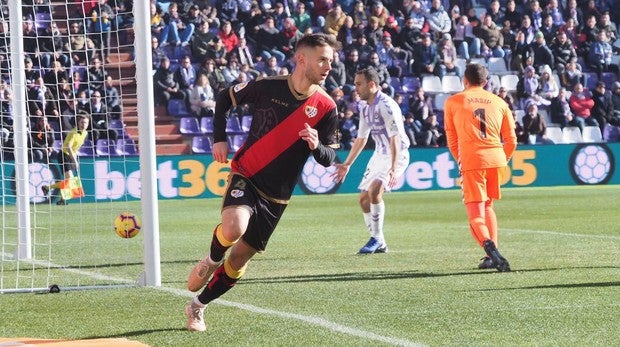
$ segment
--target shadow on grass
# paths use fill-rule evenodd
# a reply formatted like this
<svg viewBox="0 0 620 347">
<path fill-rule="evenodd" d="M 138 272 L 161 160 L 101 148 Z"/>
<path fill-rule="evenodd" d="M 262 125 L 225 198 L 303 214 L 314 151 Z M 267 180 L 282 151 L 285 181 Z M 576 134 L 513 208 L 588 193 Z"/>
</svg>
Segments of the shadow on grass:
<svg viewBox="0 0 620 347">
<path fill-rule="evenodd" d="M 154 333 L 167 332 L 187 332 L 187 329 L 183 327 L 184 328 L 170 328 L 154 329 L 130 331 L 117 334 L 94 336 L 83 337 L 82 339 L 86 340 L 95 339 L 104 339 L 125 338 L 139 336 L 146 335 Z"/>
<path fill-rule="evenodd" d="M 620 286 L 620 281 L 613 282 L 595 282 L 581 283 L 561 284 L 541 285 L 533 286 L 515 287 L 503 288 L 483 289 L 473 290 L 476 291 L 487 291 L 510 290 L 519 290 L 542 289 L 559 289 L 582 288 L 586 288 L 609 287 L 615 287 Z"/>
</svg>

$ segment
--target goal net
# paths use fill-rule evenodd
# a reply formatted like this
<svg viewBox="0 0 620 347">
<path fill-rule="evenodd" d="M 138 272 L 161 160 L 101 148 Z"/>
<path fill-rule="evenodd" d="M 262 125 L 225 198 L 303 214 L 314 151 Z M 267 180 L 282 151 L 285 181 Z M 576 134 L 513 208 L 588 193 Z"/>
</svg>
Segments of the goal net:
<svg viewBox="0 0 620 347">
<path fill-rule="evenodd" d="M 44 291 L 55 285 L 61 288 L 92 288 L 141 284 L 145 266 L 144 230 L 134 238 L 121 238 L 115 233 L 113 225 L 116 216 L 127 210 L 142 219 L 140 157 L 138 149 L 138 98 L 151 97 L 137 94 L 136 82 L 138 69 L 135 62 L 134 18 L 131 7 L 112 8 L 97 1 L 9 0 L 0 13 L 0 91 L 2 134 L 0 140 L 1 188 L 0 293 Z M 88 135 L 78 152 L 78 164 L 74 174 L 79 180 L 70 180 L 60 162 L 64 142 L 76 124 L 76 115 L 85 113 L 90 117 Z"/>
</svg>

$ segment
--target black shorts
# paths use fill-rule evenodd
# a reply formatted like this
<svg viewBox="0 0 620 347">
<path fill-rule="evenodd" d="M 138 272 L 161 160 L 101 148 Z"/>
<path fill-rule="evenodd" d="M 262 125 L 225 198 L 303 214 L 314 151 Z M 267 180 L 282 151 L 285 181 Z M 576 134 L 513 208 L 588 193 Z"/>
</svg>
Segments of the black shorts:
<svg viewBox="0 0 620 347">
<path fill-rule="evenodd" d="M 73 171 L 77 171 L 77 167 L 76 163 L 71 156 L 67 154 L 63 151 L 61 151 L 62 155 L 60 157 L 61 162 L 60 163 L 63 169 L 63 172 Z"/>
<path fill-rule="evenodd" d="M 264 251 L 271 235 L 275 229 L 287 205 L 275 202 L 270 200 L 261 194 L 248 179 L 240 175 L 232 174 L 229 178 L 227 189 L 224 196 L 222 209 L 234 206 L 246 206 L 250 209 L 252 213 L 247 229 L 242 238 L 247 244 L 259 251 Z"/>
</svg>

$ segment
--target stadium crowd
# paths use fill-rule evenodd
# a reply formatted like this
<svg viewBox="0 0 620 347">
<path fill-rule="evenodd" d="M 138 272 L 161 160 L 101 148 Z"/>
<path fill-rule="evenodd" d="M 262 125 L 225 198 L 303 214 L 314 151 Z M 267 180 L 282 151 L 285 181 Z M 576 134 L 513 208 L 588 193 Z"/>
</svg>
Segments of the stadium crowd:
<svg viewBox="0 0 620 347">
<path fill-rule="evenodd" d="M 466 63 L 472 61 L 486 63 L 491 73 L 487 88 L 503 97 L 514 111 L 519 143 L 555 143 L 551 128 L 578 127 L 583 135 L 597 126 L 604 141 L 620 141 L 620 85 L 619 81 L 620 42 L 616 25 L 620 20 L 620 1 L 602 0 L 197 0 L 150 1 L 150 9 L 155 100 L 173 113 L 180 111 L 197 118 L 212 117 L 217 93 L 228 86 L 265 76 L 286 75 L 295 67 L 291 55 L 297 41 L 305 33 L 324 32 L 334 35 L 343 45 L 343 51 L 336 52 L 325 87 L 337 103 L 341 118 L 340 129 L 343 149 L 349 148 L 357 133 L 360 99 L 353 86 L 355 71 L 371 65 L 379 72 L 382 90 L 394 98 L 402 108 L 406 130 L 412 146 L 430 147 L 446 145 L 442 124 L 444 99 L 459 88 L 447 88 L 448 82 L 461 77 Z M 118 43 L 127 44 L 127 33 L 133 22 L 133 0 L 100 0 L 80 1 L 66 28 L 57 26 L 49 0 L 24 0 L 24 46 L 26 54 L 27 107 L 35 137 L 50 139 L 30 142 L 32 146 L 52 147 L 49 140 L 58 139 L 73 126 L 76 112 L 85 112 L 91 115 L 92 140 L 102 139 L 117 140 L 120 132 L 110 124 L 123 119 L 120 96 L 105 68 L 110 61 L 111 34 L 118 33 Z M 12 128 L 10 104 L 11 94 L 8 71 L 9 40 L 5 8 L 0 26 L 0 44 L 2 140 L 5 147 L 10 145 Z M 252 114 L 245 104 L 237 115 Z"/>
</svg>

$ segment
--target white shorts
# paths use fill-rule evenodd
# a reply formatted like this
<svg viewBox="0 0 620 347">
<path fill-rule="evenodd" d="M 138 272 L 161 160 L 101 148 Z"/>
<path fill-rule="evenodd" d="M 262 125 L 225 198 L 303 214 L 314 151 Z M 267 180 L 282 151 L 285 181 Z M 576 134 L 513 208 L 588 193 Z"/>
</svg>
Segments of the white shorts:
<svg viewBox="0 0 620 347">
<path fill-rule="evenodd" d="M 388 187 L 389 179 L 388 172 L 391 167 L 391 155 L 385 155 L 374 153 L 370 159 L 358 188 L 363 191 L 367 191 L 370 185 L 373 181 L 378 180 L 382 182 L 385 191 L 391 191 L 390 187 Z M 409 150 L 401 150 L 395 174 L 397 179 L 403 174 L 409 163 Z"/>
</svg>

